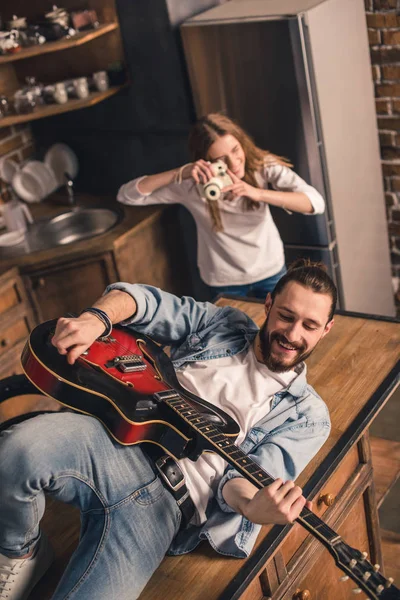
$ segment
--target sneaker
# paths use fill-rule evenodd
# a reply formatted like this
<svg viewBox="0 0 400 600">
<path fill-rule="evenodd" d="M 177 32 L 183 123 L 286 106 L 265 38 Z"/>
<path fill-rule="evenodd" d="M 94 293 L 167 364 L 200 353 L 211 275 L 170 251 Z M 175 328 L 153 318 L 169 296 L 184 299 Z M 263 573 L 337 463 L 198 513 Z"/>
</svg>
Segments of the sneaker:
<svg viewBox="0 0 400 600">
<path fill-rule="evenodd" d="M 0 554 L 0 599 L 15 600 L 26 600 L 33 588 L 47 571 L 54 559 L 54 552 L 47 537 L 42 532 L 39 542 L 30 557 L 23 559 L 10 558 Z"/>
</svg>

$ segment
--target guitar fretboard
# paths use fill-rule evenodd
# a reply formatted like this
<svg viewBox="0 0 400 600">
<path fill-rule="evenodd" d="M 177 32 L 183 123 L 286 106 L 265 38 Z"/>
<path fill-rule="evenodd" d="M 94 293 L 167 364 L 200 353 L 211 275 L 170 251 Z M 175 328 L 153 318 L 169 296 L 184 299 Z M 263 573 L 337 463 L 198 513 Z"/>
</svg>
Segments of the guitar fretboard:
<svg viewBox="0 0 400 600">
<path fill-rule="evenodd" d="M 207 442 L 204 448 L 213 451 L 222 457 L 248 480 L 260 489 L 273 483 L 274 478 L 266 472 L 263 468 L 240 449 L 223 433 L 179 394 L 172 392 L 162 392 L 157 395 L 176 412 Z M 340 536 L 328 526 L 316 515 L 306 507 L 296 520 L 316 537 L 327 544 L 331 545 L 340 540 Z"/>
</svg>

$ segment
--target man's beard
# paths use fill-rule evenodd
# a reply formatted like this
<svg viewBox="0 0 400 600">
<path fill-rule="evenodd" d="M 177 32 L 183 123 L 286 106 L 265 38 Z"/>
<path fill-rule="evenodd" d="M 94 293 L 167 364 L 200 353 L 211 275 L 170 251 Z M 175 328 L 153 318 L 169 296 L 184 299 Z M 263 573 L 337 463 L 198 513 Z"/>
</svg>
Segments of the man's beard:
<svg viewBox="0 0 400 600">
<path fill-rule="evenodd" d="M 304 345 L 291 343 L 285 337 L 285 336 L 277 332 L 272 332 L 271 335 L 268 331 L 268 317 L 264 322 L 260 330 L 259 334 L 260 348 L 264 364 L 273 372 L 286 372 L 291 370 L 296 366 L 306 360 L 310 356 L 313 351 L 313 348 L 307 352 Z M 296 355 L 289 363 L 281 359 L 275 359 L 271 353 L 271 345 L 274 340 L 290 345 L 296 348 Z"/>
</svg>

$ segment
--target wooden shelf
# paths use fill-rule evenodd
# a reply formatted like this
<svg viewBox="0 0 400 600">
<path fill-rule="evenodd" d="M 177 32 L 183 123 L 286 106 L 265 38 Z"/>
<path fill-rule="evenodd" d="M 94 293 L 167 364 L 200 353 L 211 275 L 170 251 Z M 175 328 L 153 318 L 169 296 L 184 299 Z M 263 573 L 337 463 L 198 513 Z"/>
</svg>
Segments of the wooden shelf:
<svg viewBox="0 0 400 600">
<path fill-rule="evenodd" d="M 400 442 L 393 441 L 371 436 L 370 440 L 371 446 L 373 470 L 374 470 L 374 478 L 376 493 L 377 504 L 379 508 L 390 490 L 397 480 L 400 474 Z"/>
<path fill-rule="evenodd" d="M 47 42 L 43 45 L 24 48 L 14 54 L 0 56 L 0 65 L 6 63 L 13 62 L 40 55 L 72 48 L 77 47 L 112 31 L 118 29 L 119 24 L 114 22 L 101 25 L 96 29 L 79 33 L 68 40 L 64 38 L 53 42 Z"/>
<path fill-rule="evenodd" d="M 112 87 L 103 92 L 95 92 L 90 94 L 87 98 L 81 99 L 70 99 L 66 104 L 55 104 L 38 106 L 33 112 L 27 114 L 11 115 L 0 120 L 0 128 L 17 124 L 29 122 L 39 119 L 64 113 L 92 106 L 114 95 L 127 85 L 120 86 Z"/>
</svg>

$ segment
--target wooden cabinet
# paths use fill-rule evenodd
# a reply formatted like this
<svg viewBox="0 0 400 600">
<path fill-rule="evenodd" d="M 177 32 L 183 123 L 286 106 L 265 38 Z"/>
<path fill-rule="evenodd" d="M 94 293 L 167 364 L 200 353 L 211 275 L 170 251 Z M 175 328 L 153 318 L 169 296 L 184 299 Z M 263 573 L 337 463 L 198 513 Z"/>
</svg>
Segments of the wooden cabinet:
<svg viewBox="0 0 400 600">
<path fill-rule="evenodd" d="M 319 492 L 313 498 L 313 512 L 320 516 L 324 514 L 323 520 L 330 526 L 351 546 L 367 553 L 372 563 L 383 564 L 379 536 L 379 528 L 368 432 L 358 443 L 354 445 Z M 307 534 L 303 528 L 296 524 L 280 546 L 273 559 L 268 561 L 265 567 L 258 576 L 266 594 L 274 600 L 346 600 L 357 586 L 352 580 L 342 581 L 343 572 L 337 567 L 331 555 L 314 537 Z M 358 595 L 361 599 L 368 598 L 363 592 Z"/>
<path fill-rule="evenodd" d="M 91 305 L 103 293 L 106 286 L 117 279 L 112 253 L 108 252 L 101 255 L 91 257 L 87 259 L 70 262 L 61 262 L 49 268 L 30 272 L 23 277 L 29 291 L 39 321 L 65 316 L 69 313 L 77 315 L 85 308 Z"/>
<path fill-rule="evenodd" d="M 74 253 L 72 245 L 56 258 L 50 249 L 38 263 L 21 264 L 20 270 L 33 304 L 38 322 L 72 313 L 77 314 L 101 296 L 108 284 L 118 281 L 133 283 L 146 283 L 180 295 L 190 293 L 189 273 L 185 258 L 184 248 L 177 216 L 177 207 L 154 209 L 150 216 L 121 234 L 110 233 L 102 245 L 100 238 L 76 244 Z M 46 266 L 46 258 L 50 260 L 50 265 Z"/>
<path fill-rule="evenodd" d="M 35 324 L 33 313 L 21 279 L 16 269 L 12 269 L 0 275 L 0 378 L 22 372 L 20 361 L 20 354 L 29 332 Z"/>
</svg>

